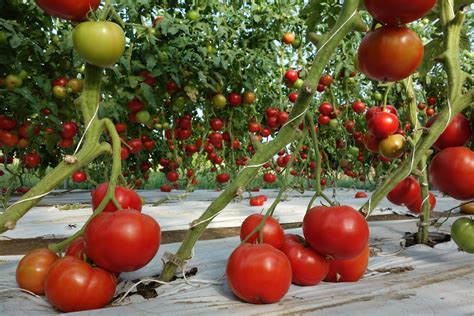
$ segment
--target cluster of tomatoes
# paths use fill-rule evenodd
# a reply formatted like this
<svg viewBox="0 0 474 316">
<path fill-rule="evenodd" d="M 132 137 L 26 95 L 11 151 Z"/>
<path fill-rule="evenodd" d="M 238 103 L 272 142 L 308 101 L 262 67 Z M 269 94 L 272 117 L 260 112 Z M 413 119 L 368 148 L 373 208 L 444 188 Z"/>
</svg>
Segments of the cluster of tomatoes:
<svg viewBox="0 0 474 316">
<path fill-rule="evenodd" d="M 134 271 L 146 265 L 156 254 L 160 246 L 161 236 L 160 226 L 153 218 L 141 212 L 142 204 L 141 199 L 135 191 L 117 186 L 115 192 L 115 198 L 121 206 L 120 210 L 111 200 L 105 207 L 103 212 L 94 217 L 86 226 L 83 236 L 76 238 L 68 247 L 63 257 L 47 249 L 35 249 L 24 256 L 18 264 L 16 272 L 16 279 L 19 286 L 38 295 L 44 295 L 53 306 L 63 312 L 72 312 L 99 308 L 103 307 L 111 301 L 115 292 L 118 277 L 120 273 Z M 97 209 L 105 197 L 108 187 L 108 182 L 98 186 L 92 193 L 92 206 L 93 210 Z"/>
<path fill-rule="evenodd" d="M 416 20 L 422 17 L 432 9 L 436 2 L 435 0 L 425 0 L 414 3 L 407 1 L 402 2 L 393 0 L 388 1 L 370 0 L 363 0 L 368 11 L 382 26 L 368 33 L 363 39 L 359 47 L 358 56 L 358 67 L 365 75 L 371 79 L 383 82 L 399 81 L 406 78 L 416 71 L 422 61 L 424 50 L 423 43 L 417 34 L 402 25 Z"/>
<path fill-rule="evenodd" d="M 52 92 L 54 97 L 58 99 L 62 100 L 66 99 L 69 93 L 78 93 L 82 92 L 84 85 L 84 80 L 75 78 L 69 79 L 66 77 L 62 76 L 53 81 L 52 86 Z"/>
<path fill-rule="evenodd" d="M 369 248 L 368 244 L 369 232 L 367 223 L 361 214 L 349 206 L 337 206 L 333 207 L 317 206 L 307 212 L 303 220 L 303 237 L 295 235 L 285 235 L 281 226 L 274 217 L 255 214 L 248 216 L 241 225 L 240 236 L 242 243 L 233 251 L 228 260 L 226 271 L 228 284 L 233 293 L 242 300 L 253 304 L 275 303 L 284 297 L 292 283 L 299 286 L 313 286 L 318 284 L 322 281 L 335 282 L 354 282 L 359 280 L 367 269 L 369 254 Z"/>
</svg>

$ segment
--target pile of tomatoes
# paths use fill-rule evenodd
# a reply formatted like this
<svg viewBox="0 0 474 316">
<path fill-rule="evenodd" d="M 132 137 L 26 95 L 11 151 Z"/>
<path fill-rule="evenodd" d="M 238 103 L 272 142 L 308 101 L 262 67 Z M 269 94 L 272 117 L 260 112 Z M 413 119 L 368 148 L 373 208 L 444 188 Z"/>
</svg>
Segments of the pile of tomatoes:
<svg viewBox="0 0 474 316">
<path fill-rule="evenodd" d="M 282 299 L 289 289 L 291 283 L 301 286 L 313 286 L 318 284 L 322 281 L 333 282 L 354 282 L 359 280 L 367 269 L 369 254 L 368 240 L 369 236 L 369 230 L 368 225 L 363 216 L 350 206 L 337 206 L 331 207 L 319 206 L 311 209 L 306 214 L 303 221 L 303 231 L 304 237 L 289 234 L 285 235 L 281 226 L 275 218 L 258 214 L 251 215 L 245 219 L 241 226 L 240 237 L 242 242 L 229 257 L 226 270 L 229 287 L 235 295 L 244 301 L 256 304 L 275 303 Z"/>
<path fill-rule="evenodd" d="M 19 286 L 38 295 L 44 295 L 53 306 L 63 312 L 72 312 L 100 308 L 108 304 L 112 299 L 115 292 L 118 277 L 120 273 L 134 271 L 144 266 L 153 259 L 159 249 L 161 238 L 161 231 L 158 222 L 148 215 L 141 213 L 142 203 L 140 198 L 135 191 L 117 186 L 115 192 L 115 198 L 121 206 L 120 210 L 111 200 L 105 207 L 103 211 L 91 219 L 85 227 L 84 234 L 71 242 L 63 257 L 47 249 L 36 249 L 25 255 L 19 263 L 16 272 L 16 279 Z M 97 187 L 92 193 L 92 206 L 94 210 L 99 207 L 106 195 L 108 184 L 104 183 Z"/>
</svg>

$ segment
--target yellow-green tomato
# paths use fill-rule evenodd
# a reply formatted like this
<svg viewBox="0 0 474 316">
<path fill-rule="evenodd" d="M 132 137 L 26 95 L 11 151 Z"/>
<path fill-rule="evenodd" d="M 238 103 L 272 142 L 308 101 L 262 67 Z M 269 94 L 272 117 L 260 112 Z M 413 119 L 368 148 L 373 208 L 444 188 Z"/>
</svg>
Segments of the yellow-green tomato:
<svg viewBox="0 0 474 316">
<path fill-rule="evenodd" d="M 113 22 L 95 21 L 90 21 L 88 22 L 81 23 L 73 30 L 73 43 L 76 50 L 88 63 L 100 67 L 109 67 L 116 63 L 124 53 L 125 47 L 125 36 L 121 27 Z"/>
<path fill-rule="evenodd" d="M 215 108 L 220 109 L 224 108 L 225 107 L 227 102 L 226 98 L 223 94 L 217 93 L 219 94 L 214 95 L 212 99 L 212 104 Z"/>
<path fill-rule="evenodd" d="M 405 139 L 402 135 L 398 134 L 393 134 L 395 135 L 391 135 L 385 139 L 381 140 L 378 147 L 379 151 L 380 154 L 384 157 L 390 159 L 398 158 L 399 157 L 403 154 L 404 150 Z"/>
</svg>

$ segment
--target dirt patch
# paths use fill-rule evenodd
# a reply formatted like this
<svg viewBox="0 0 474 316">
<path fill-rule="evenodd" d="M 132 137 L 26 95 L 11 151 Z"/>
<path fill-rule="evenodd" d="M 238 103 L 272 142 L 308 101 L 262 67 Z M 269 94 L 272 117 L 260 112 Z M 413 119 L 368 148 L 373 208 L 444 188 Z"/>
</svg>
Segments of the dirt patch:
<svg viewBox="0 0 474 316">
<path fill-rule="evenodd" d="M 431 247 L 433 247 L 438 244 L 448 242 L 452 239 L 450 235 L 446 233 L 436 232 L 429 232 L 427 245 Z M 417 244 L 418 233 L 412 233 L 406 232 L 404 238 L 406 240 L 405 247 L 409 247 L 413 246 Z"/>
</svg>

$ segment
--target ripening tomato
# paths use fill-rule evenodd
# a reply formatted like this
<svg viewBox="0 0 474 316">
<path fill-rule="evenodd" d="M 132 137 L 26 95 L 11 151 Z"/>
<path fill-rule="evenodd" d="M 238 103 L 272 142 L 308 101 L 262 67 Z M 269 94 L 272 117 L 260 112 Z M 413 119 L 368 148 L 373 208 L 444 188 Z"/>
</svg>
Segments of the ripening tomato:
<svg viewBox="0 0 474 316">
<path fill-rule="evenodd" d="M 310 248 L 305 246 L 296 235 L 285 235 L 285 239 L 283 244 L 281 250 L 287 257 L 290 262 L 292 269 L 292 283 L 302 286 L 310 286 L 318 284 L 325 278 L 329 270 L 329 262 L 322 256 Z"/>
<path fill-rule="evenodd" d="M 244 243 L 239 246 L 233 251 L 228 260 L 226 270 L 227 282 L 232 292 L 241 299 L 247 302 L 255 304 L 266 304 L 275 303 L 281 300 L 288 291 L 291 284 L 292 276 L 291 265 L 285 254 L 271 246 L 266 244 L 250 244 Z"/>
<path fill-rule="evenodd" d="M 380 155 L 386 158 L 390 159 L 394 159 L 400 157 L 404 152 L 405 137 L 399 134 L 393 134 L 395 135 L 391 135 L 384 139 L 380 141 L 378 147 Z"/>
<path fill-rule="evenodd" d="M 291 32 L 285 32 L 282 38 L 283 43 L 287 45 L 291 45 L 295 40 L 295 33 Z"/>
<path fill-rule="evenodd" d="M 378 21 L 390 25 L 403 25 L 421 18 L 425 15 L 432 9 L 436 2 L 436 0 L 364 0 L 365 6 L 370 14 Z"/>
<path fill-rule="evenodd" d="M 153 259 L 159 249 L 161 237 L 161 232 L 159 224 L 151 217 L 132 209 L 127 210 L 121 210 L 112 213 L 108 212 L 101 213 L 95 217 L 87 224 L 84 235 L 87 256 L 96 264 L 100 267 L 112 272 L 127 272 L 134 271 L 144 266 Z"/>
<path fill-rule="evenodd" d="M 262 227 L 262 242 L 270 245 L 278 249 L 282 246 L 284 239 L 284 232 L 281 226 L 277 220 L 270 216 L 266 218 L 265 222 Z M 262 223 L 264 216 L 261 214 L 252 214 L 247 217 L 241 225 L 240 236 L 241 241 L 244 241 L 249 235 L 252 231 Z M 245 241 L 248 243 L 259 243 L 259 233 L 255 232 Z M 262 197 L 260 198 L 264 201 Z"/>
<path fill-rule="evenodd" d="M 461 113 L 457 113 L 454 117 L 448 126 L 439 137 L 435 143 L 433 144 L 433 148 L 440 150 L 450 147 L 464 146 L 472 137 L 472 133 L 469 120 Z M 438 115 L 434 115 L 428 122 L 426 126 L 431 127 L 433 123 L 438 119 Z"/>
<path fill-rule="evenodd" d="M 463 214 L 474 215 L 474 202 L 469 202 L 471 203 L 463 203 L 460 207 L 460 212 Z"/>
<path fill-rule="evenodd" d="M 133 190 L 117 185 L 116 184 L 115 193 L 115 197 L 121 206 L 122 209 L 133 209 L 141 212 L 142 206 L 142 202 L 140 196 Z M 91 192 L 92 200 L 92 209 L 96 210 L 102 201 L 105 197 L 108 189 L 108 183 L 103 183 L 98 186 Z M 103 211 L 106 212 L 113 212 L 117 211 L 117 208 L 113 202 L 114 201 L 109 201 Z"/>
<path fill-rule="evenodd" d="M 84 261 L 71 256 L 67 256 L 56 261 L 49 271 L 45 284 L 45 293 L 49 302 L 58 309 L 63 312 L 71 312 L 102 308 L 111 301 L 115 292 L 117 281 L 115 275 L 98 267 L 94 268 Z"/>
<path fill-rule="evenodd" d="M 45 248 L 39 248 L 28 252 L 20 261 L 16 269 L 16 281 L 20 288 L 30 291 L 38 295 L 44 295 L 45 292 L 44 287 L 44 283 L 51 267 L 55 261 L 59 258 L 57 254 Z"/>
<path fill-rule="evenodd" d="M 214 95 L 212 99 L 212 104 L 215 108 L 220 109 L 224 108 L 226 106 L 227 100 L 225 96 L 223 94 L 219 93 L 215 95 Z"/>
<path fill-rule="evenodd" d="M 441 191 L 446 193 L 452 197 L 459 200 L 468 200 L 474 198 L 474 152 L 465 147 L 449 147 L 436 154 L 432 160 L 429 167 L 429 177 L 432 184 Z"/>
<path fill-rule="evenodd" d="M 350 259 L 355 257 L 361 253 L 368 243 L 369 231 L 368 225 L 364 217 L 358 212 L 350 206 L 336 206 L 332 207 L 318 206 L 309 210 L 306 214 L 303 221 L 303 232 L 306 240 L 311 247 L 319 253 L 325 256 L 330 256 L 337 259 Z"/>
<path fill-rule="evenodd" d="M 416 71 L 422 60 L 424 50 L 422 42 L 416 33 L 405 27 L 400 27 L 384 26 L 368 33 L 361 42 L 358 53 L 358 58 L 360 70 L 371 79 L 384 82 L 391 81 L 398 81 L 404 79 Z"/>
<path fill-rule="evenodd" d="M 328 74 L 325 74 L 320 78 L 319 83 L 327 87 L 331 85 L 333 81 L 333 77 L 332 76 Z"/>
<path fill-rule="evenodd" d="M 362 252 L 362 253 L 355 257 L 351 259 L 337 259 L 329 260 L 329 270 L 327 275 L 324 281 L 329 282 L 356 282 L 364 275 L 367 270 L 370 252 L 368 243 Z"/>
<path fill-rule="evenodd" d="M 409 176 L 396 185 L 389 193 L 386 198 L 392 203 L 396 205 L 409 205 L 414 203 L 421 197 L 420 185 L 417 180 L 413 176 Z"/>
<path fill-rule="evenodd" d="M 123 54 L 125 49 L 125 36 L 121 27 L 113 22 L 103 21 L 89 21 L 81 23 L 74 28 L 73 35 L 73 42 L 75 50 L 89 63 L 98 67 L 109 67 L 115 64 Z"/>
<path fill-rule="evenodd" d="M 250 91 L 245 91 L 243 95 L 243 102 L 246 104 L 250 104 L 254 103 L 256 97 L 254 92 Z"/>
<path fill-rule="evenodd" d="M 44 11 L 48 14 L 57 17 L 64 19 L 76 21 L 82 21 L 86 19 L 87 14 L 91 11 L 95 11 L 99 7 L 101 0 L 80 0 L 70 1 L 42 0 L 35 0 L 36 4 Z"/>
</svg>

